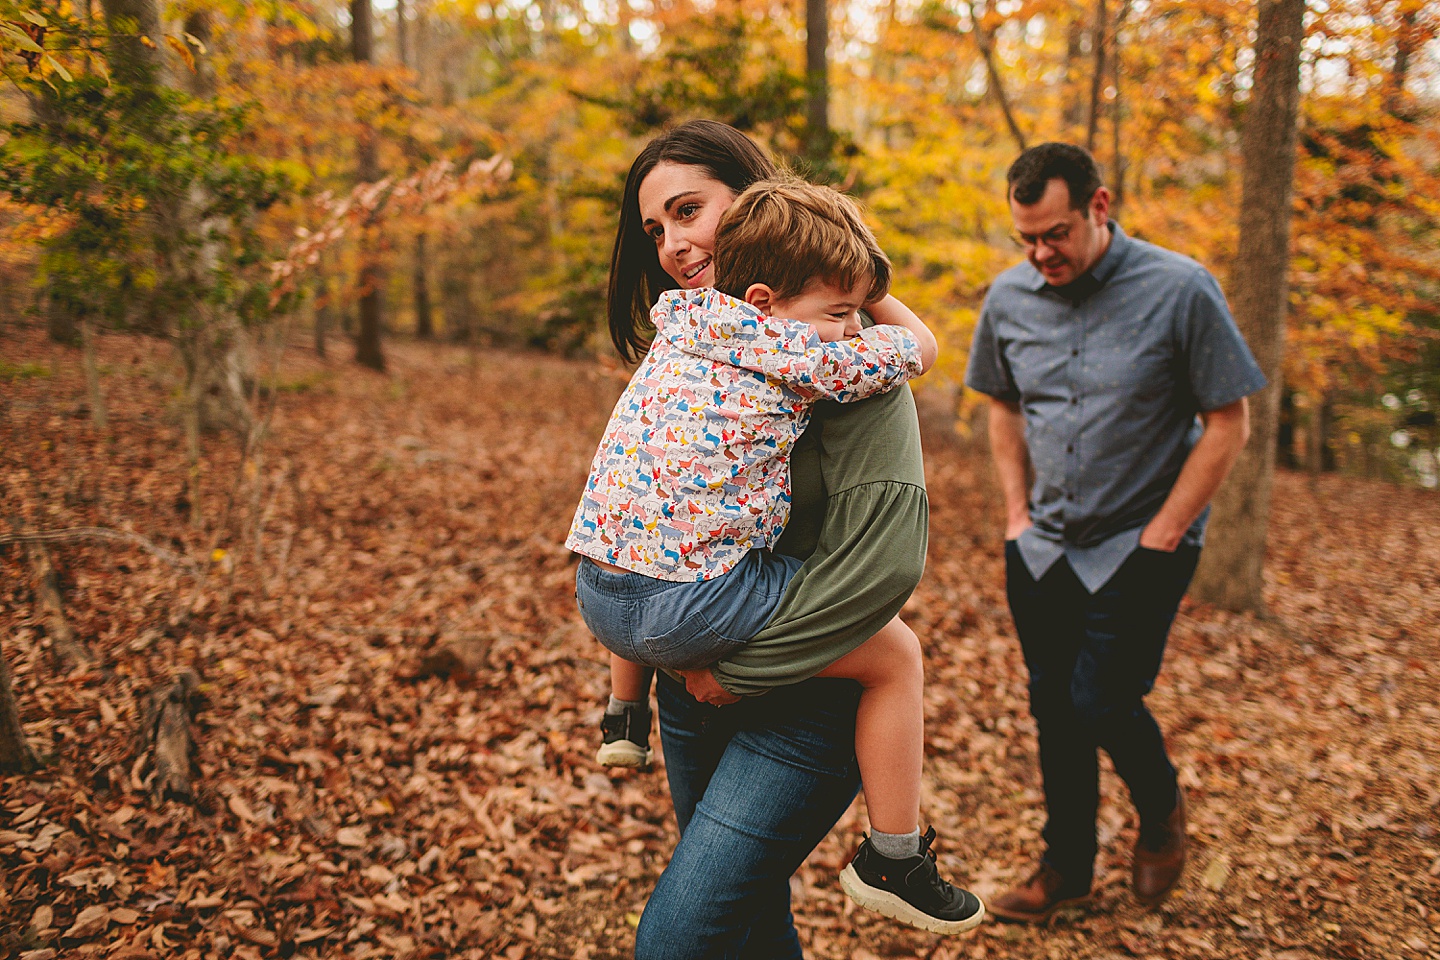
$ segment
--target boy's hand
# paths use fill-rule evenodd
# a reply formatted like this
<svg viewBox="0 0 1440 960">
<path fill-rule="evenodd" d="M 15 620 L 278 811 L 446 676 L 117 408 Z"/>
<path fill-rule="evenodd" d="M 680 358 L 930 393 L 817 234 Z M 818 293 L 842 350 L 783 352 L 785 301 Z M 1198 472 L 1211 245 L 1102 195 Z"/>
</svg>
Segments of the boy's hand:
<svg viewBox="0 0 1440 960">
<path fill-rule="evenodd" d="M 866 305 L 866 309 L 877 324 L 890 324 L 904 327 L 915 336 L 920 345 L 922 373 L 931 369 L 938 356 L 938 341 L 932 331 L 907 307 L 891 294 L 878 301 Z"/>
<path fill-rule="evenodd" d="M 737 702 L 740 698 L 724 689 L 718 682 L 708 667 L 700 669 L 676 671 L 685 679 L 687 691 L 699 702 L 719 706 Z"/>
</svg>

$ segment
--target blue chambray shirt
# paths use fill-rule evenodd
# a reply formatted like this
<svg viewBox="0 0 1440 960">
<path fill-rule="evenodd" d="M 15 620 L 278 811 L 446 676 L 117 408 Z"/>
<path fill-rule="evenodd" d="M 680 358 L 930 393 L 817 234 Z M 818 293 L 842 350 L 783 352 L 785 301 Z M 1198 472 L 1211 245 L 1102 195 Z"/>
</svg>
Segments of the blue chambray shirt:
<svg viewBox="0 0 1440 960">
<path fill-rule="evenodd" d="M 1158 512 L 1202 430 L 1197 413 L 1224 407 L 1264 387 L 1267 382 L 1230 314 L 1221 289 L 1211 274 L 1193 259 L 1129 237 L 1112 221 L 1110 247 L 1089 273 L 1063 288 L 1051 287 L 1027 260 L 1001 273 L 988 293 L 976 328 L 965 385 L 997 399 L 1020 403 L 1035 480 L 1028 504 L 1033 525 L 1018 538 L 1019 551 L 1032 577 L 1039 579 L 1063 554 L 1090 593 L 1103 586 L 1137 547 L 1142 529 Z M 1183 537 L 1184 544 L 1202 545 L 1208 506 Z"/>
</svg>

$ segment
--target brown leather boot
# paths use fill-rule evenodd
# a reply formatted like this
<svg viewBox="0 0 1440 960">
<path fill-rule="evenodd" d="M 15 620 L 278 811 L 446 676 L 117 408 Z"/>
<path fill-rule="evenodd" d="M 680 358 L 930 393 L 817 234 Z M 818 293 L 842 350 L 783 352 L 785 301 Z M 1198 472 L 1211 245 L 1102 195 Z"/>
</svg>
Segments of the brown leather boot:
<svg viewBox="0 0 1440 960">
<path fill-rule="evenodd" d="M 1147 905 L 1153 906 L 1161 902 L 1175 886 L 1182 872 L 1186 855 L 1186 814 L 1184 790 L 1180 789 L 1175 808 L 1154 836 L 1148 836 L 1143 828 L 1135 844 L 1132 865 L 1132 885 L 1136 897 Z"/>
<path fill-rule="evenodd" d="M 1067 885 L 1064 877 L 1048 863 L 1043 861 L 1025 882 L 1010 889 L 989 902 L 989 910 L 994 916 L 1007 921 L 1027 923 L 1041 923 L 1047 920 L 1058 910 L 1069 907 L 1078 907 L 1090 902 L 1090 893 L 1088 883 L 1082 890 L 1074 884 Z"/>
</svg>

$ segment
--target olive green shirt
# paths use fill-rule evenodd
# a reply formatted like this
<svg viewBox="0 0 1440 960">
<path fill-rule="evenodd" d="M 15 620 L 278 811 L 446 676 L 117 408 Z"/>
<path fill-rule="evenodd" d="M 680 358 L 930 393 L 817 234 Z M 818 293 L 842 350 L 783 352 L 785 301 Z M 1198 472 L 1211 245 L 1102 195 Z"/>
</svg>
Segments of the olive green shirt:
<svg viewBox="0 0 1440 960">
<path fill-rule="evenodd" d="M 792 506 L 790 521 L 775 550 L 806 559 L 765 629 L 739 652 L 711 668 L 721 686 L 738 695 L 752 695 L 809 678 L 863 643 L 898 613 L 918 583 L 923 570 L 928 538 L 928 509 L 918 420 L 913 396 L 907 385 L 881 395 L 845 405 L 827 401 L 816 404 L 811 424 L 793 450 L 791 458 Z"/>
</svg>

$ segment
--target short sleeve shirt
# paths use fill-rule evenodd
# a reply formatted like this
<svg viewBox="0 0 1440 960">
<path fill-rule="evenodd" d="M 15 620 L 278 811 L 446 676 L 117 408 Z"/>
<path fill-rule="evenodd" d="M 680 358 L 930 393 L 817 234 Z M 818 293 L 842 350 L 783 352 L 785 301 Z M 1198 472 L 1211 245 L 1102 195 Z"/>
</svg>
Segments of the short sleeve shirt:
<svg viewBox="0 0 1440 960">
<path fill-rule="evenodd" d="M 1035 481 L 1028 502 L 1033 526 L 1020 537 L 1019 549 L 1030 573 L 1038 580 L 1063 554 L 1089 591 L 1099 590 L 1137 546 L 1142 528 L 1161 508 L 1202 430 L 1197 414 L 1226 406 L 1264 387 L 1266 380 L 1230 314 L 1218 283 L 1204 267 L 1187 257 L 1129 237 L 1112 221 L 1110 247 L 1090 272 L 1064 288 L 1051 287 L 1028 261 L 1001 273 L 987 296 L 976 328 L 966 376 L 966 386 L 998 399 L 1020 404 Z M 1209 509 L 1186 532 L 1183 542 L 1201 545 Z"/>
</svg>

